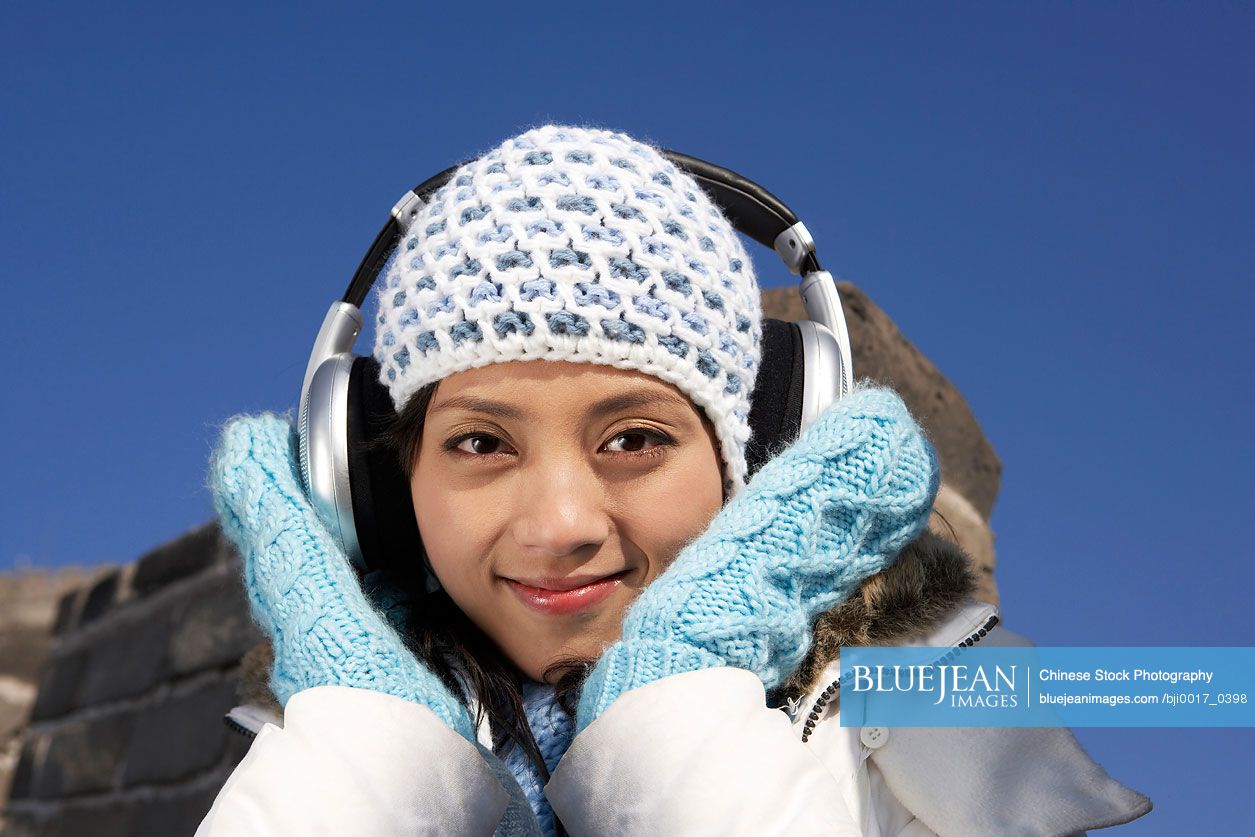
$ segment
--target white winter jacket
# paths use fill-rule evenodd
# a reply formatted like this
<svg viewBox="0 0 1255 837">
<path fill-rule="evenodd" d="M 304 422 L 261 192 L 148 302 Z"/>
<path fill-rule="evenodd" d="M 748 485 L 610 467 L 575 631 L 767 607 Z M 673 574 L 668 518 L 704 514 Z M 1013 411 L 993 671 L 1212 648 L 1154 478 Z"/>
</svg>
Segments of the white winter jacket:
<svg viewBox="0 0 1255 837">
<path fill-rule="evenodd" d="M 626 693 L 574 740 L 544 790 L 557 816 L 571 835 L 831 835 L 871 837 L 1070 835 L 1130 821 L 1150 811 L 1150 799 L 1112 780 L 1065 729 L 983 728 L 845 728 L 839 724 L 839 705 L 826 699 L 826 687 L 838 678 L 839 663 L 822 650 L 830 644 L 1022 645 L 1028 642 L 999 625 L 995 606 L 952 594 L 971 589 L 965 573 L 953 571 L 962 553 L 902 554 L 893 573 L 816 624 L 816 641 L 788 712 L 767 707 L 763 685 L 748 671 L 725 667 L 675 675 Z M 517 784 L 488 748 L 488 729 L 481 728 L 478 748 L 455 733 L 426 708 L 388 695 L 343 687 L 319 687 L 299 693 L 288 702 L 281 726 L 267 723 L 221 792 L 197 835 L 354 835 L 358 836 L 533 834 L 534 820 Z"/>
<path fill-rule="evenodd" d="M 1110 779 L 1065 729 L 864 729 L 840 727 L 838 712 L 825 707 L 804 744 L 805 723 L 827 684 L 818 685 L 802 702 L 796 718 L 766 707 L 763 686 L 751 672 L 723 667 L 673 676 L 625 694 L 573 742 L 545 789 L 553 809 L 571 835 L 830 835 L 874 837 L 923 837 L 933 835 L 1068 835 L 1129 821 L 1150 811 L 1150 800 Z M 287 705 L 283 728 L 267 724 L 216 800 L 197 835 L 356 835 L 363 837 L 427 834 L 491 835 L 513 803 L 499 767 L 422 706 L 379 693 L 341 687 L 321 687 L 298 693 Z M 994 606 L 973 601 L 961 607 L 927 639 L 927 645 L 950 646 L 967 642 L 996 612 Z M 996 625 L 980 641 L 996 644 L 1022 644 L 1017 636 Z M 526 802 L 516 795 L 512 817 L 526 817 Z M 837 663 L 827 673 L 836 681 Z"/>
</svg>

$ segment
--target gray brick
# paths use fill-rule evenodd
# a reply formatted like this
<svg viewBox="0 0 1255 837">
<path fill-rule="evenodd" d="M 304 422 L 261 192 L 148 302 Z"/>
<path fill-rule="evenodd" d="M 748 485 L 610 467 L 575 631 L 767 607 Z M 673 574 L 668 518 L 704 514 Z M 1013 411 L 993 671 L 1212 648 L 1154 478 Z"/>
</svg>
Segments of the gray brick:
<svg viewBox="0 0 1255 837">
<path fill-rule="evenodd" d="M 55 798 L 108 790 L 112 788 L 126 750 L 133 716 L 130 711 L 81 721 L 68 722 L 51 733 L 47 752 L 42 765 L 32 778 L 33 797 L 41 798 Z"/>
<path fill-rule="evenodd" d="M 34 812 L 15 812 L 11 810 L 3 813 L 0 822 L 4 823 L 3 837 L 40 837 L 43 833 L 43 821 Z"/>
<path fill-rule="evenodd" d="M 82 606 L 86 598 L 86 589 L 78 588 L 67 592 L 59 599 L 53 630 L 55 634 L 59 635 L 70 632 L 77 627 Z"/>
<path fill-rule="evenodd" d="M 136 835 L 192 835 L 211 807 L 218 791 L 217 786 L 188 792 L 175 793 L 155 799 L 135 809 L 132 833 Z"/>
<path fill-rule="evenodd" d="M 41 676 L 36 700 L 32 712 L 32 720 L 42 721 L 61 716 L 65 714 L 76 706 L 78 693 L 87 663 L 88 653 L 84 648 L 52 658 L 47 664 Z"/>
<path fill-rule="evenodd" d="M 255 739 L 228 728 L 229 734 L 225 750 L 225 757 L 223 765 L 220 769 L 221 773 L 219 786 L 224 783 L 234 769 L 242 760 L 247 753 Z"/>
<path fill-rule="evenodd" d="M 121 571 L 115 570 L 102 577 L 90 587 L 79 620 L 80 626 L 85 625 L 98 618 L 112 608 L 114 603 L 117 598 L 120 585 Z"/>
<path fill-rule="evenodd" d="M 213 587 L 202 591 L 190 601 L 181 603 L 169 641 L 171 671 L 180 674 L 187 674 L 202 670 L 237 663 L 248 649 L 261 640 L 261 634 L 252 620 L 239 578 L 235 573 L 227 573 Z"/>
<path fill-rule="evenodd" d="M 32 779 L 37 768 L 38 752 L 42 737 L 32 735 L 28 735 L 23 743 L 12 779 L 9 791 L 9 799 L 25 799 L 30 797 L 32 788 Z"/>
<path fill-rule="evenodd" d="M 115 625 L 95 636 L 85 650 L 88 656 L 76 702 L 77 706 L 92 706 L 109 701 L 142 694 L 160 682 L 167 675 L 166 649 L 170 633 L 171 610 L 159 610 L 140 620 L 129 620 Z"/>
<path fill-rule="evenodd" d="M 145 596 L 177 580 L 195 575 L 210 567 L 226 554 L 227 548 L 217 523 L 209 523 L 196 529 L 151 551 L 138 559 L 135 573 L 132 579 L 132 589 L 140 596 Z"/>
<path fill-rule="evenodd" d="M 220 762 L 232 734 L 221 718 L 236 702 L 234 680 L 225 677 L 209 681 L 192 691 L 166 701 L 137 715 L 131 729 L 123 778 L 123 786 L 173 782 L 209 769 Z"/>
<path fill-rule="evenodd" d="M 113 804 L 94 802 L 88 803 L 68 804 L 57 809 L 47 821 L 40 833 L 42 837 L 83 837 L 88 834 L 94 837 L 110 837 L 128 835 L 156 836 L 155 832 L 140 832 L 135 827 L 136 808 L 133 803 L 117 802 Z"/>
</svg>

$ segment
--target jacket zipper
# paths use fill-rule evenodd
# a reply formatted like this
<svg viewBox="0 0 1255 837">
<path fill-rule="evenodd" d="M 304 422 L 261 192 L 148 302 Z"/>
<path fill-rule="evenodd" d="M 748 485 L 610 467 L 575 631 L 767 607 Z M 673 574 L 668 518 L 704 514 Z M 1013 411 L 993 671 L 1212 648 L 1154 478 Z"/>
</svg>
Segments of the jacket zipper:
<svg viewBox="0 0 1255 837">
<path fill-rule="evenodd" d="M 233 732 L 251 740 L 256 738 L 257 733 L 241 724 L 228 715 L 224 715 L 222 719 L 227 728 Z"/>
<path fill-rule="evenodd" d="M 834 697 L 839 695 L 841 683 L 841 677 L 827 686 L 815 701 L 804 724 L 801 739 L 805 744 L 812 734 L 821 714 Z M 932 665 L 945 662 L 957 656 L 963 648 L 972 646 L 982 638 L 999 622 L 998 614 L 992 614 L 979 629 L 967 638 L 958 643 L 946 653 L 933 661 Z"/>
</svg>

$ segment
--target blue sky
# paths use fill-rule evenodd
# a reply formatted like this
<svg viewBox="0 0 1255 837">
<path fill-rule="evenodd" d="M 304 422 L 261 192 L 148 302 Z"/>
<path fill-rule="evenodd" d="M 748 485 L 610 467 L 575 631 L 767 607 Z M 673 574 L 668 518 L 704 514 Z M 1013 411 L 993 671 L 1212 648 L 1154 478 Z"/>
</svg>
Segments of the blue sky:
<svg viewBox="0 0 1255 837">
<path fill-rule="evenodd" d="M 605 125 L 724 164 L 764 183 L 795 209 L 814 233 L 827 266 L 864 289 L 964 393 L 1005 467 L 993 520 L 1006 625 L 1044 645 L 1252 645 L 1252 552 L 1243 527 L 1253 505 L 1252 368 L 1255 100 L 1252 9 L 1235 3 L 755 5 L 635 4 L 609 15 L 593 3 L 536 4 L 314 4 L 6 4 L 0 12 L 0 235 L 6 296 L 0 331 L 6 396 L 0 403 L 5 470 L 0 487 L 0 568 L 124 562 L 212 516 L 203 476 L 217 427 L 229 414 L 292 406 L 316 329 L 399 194 L 422 179 L 529 126 L 552 121 Z M 1199 816 L 1230 833 L 1255 825 L 1250 797 L 1255 733 L 1249 730 L 1078 730 L 1078 736 L 1114 776 L 1155 798 L 1157 811 L 1121 834 L 1194 832 Z M 771 257 L 755 254 L 764 286 L 792 281 Z"/>
</svg>

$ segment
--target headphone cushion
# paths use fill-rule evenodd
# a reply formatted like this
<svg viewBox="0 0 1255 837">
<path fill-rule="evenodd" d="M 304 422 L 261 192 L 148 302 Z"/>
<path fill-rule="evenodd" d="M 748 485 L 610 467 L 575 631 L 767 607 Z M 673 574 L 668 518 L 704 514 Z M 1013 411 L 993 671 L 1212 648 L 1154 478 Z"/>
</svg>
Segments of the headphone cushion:
<svg viewBox="0 0 1255 837">
<path fill-rule="evenodd" d="M 347 422 L 348 432 L 347 449 L 354 520 L 364 561 L 368 570 L 384 570 L 398 582 L 419 583 L 424 573 L 421 541 L 413 508 L 409 483 L 404 474 L 396 448 L 387 441 L 386 434 L 396 416 L 390 394 L 380 382 L 380 367 L 373 357 L 357 357 L 353 363 L 348 389 Z"/>
<path fill-rule="evenodd" d="M 752 393 L 749 420 L 751 435 L 746 451 L 748 470 L 750 476 L 798 437 L 801 425 L 805 374 L 801 332 L 795 323 L 772 319 L 763 319 L 762 357 Z"/>
</svg>

